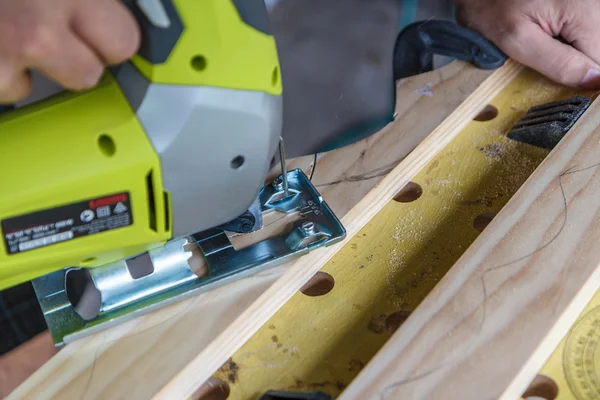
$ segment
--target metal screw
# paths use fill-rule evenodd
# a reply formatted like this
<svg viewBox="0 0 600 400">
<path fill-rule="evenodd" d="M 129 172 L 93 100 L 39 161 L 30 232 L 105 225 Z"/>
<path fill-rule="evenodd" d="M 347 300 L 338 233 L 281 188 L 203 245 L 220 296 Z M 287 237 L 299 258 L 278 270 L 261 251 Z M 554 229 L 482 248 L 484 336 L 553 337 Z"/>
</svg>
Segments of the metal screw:
<svg viewBox="0 0 600 400">
<path fill-rule="evenodd" d="M 288 184 L 286 164 L 286 159 L 284 146 L 284 142 L 282 137 L 280 137 L 279 142 L 280 164 L 281 162 L 282 177 L 284 196 L 287 197 L 289 196 Z"/>
<path fill-rule="evenodd" d="M 278 190 L 280 190 L 282 186 L 283 182 L 283 181 L 280 176 L 279 178 L 276 178 L 273 182 L 273 186 Z"/>
<path fill-rule="evenodd" d="M 306 222 L 302 224 L 302 230 L 307 234 L 313 234 L 315 231 L 315 226 L 313 222 Z"/>
</svg>

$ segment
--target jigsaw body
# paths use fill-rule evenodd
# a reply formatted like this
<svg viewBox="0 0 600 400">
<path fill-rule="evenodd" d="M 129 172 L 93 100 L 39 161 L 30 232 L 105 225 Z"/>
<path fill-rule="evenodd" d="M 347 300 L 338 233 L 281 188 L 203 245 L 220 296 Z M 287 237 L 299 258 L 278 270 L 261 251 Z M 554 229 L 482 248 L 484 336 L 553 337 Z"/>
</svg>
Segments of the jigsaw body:
<svg viewBox="0 0 600 400">
<path fill-rule="evenodd" d="M 257 197 L 276 149 L 281 129 L 281 85 L 275 43 L 269 31 L 267 14 L 262 1 L 241 1 L 140 0 L 125 2 L 137 17 L 143 32 L 143 43 L 139 54 L 129 62 L 112 69 L 95 89 L 82 93 L 64 93 L 0 115 L 0 161 L 2 165 L 0 205 L 0 290 L 68 266 L 96 267 L 155 248 L 168 240 L 211 228 L 234 219 L 246 211 Z"/>
</svg>

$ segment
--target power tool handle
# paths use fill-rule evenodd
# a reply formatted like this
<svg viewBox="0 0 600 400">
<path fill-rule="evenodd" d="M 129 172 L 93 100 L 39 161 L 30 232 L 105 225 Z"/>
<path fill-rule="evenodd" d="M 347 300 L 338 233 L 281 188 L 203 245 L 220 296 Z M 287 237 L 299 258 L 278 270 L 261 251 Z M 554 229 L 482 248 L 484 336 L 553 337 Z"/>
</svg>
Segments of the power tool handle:
<svg viewBox="0 0 600 400">
<path fill-rule="evenodd" d="M 172 0 L 122 0 L 136 18 L 142 33 L 142 42 L 140 48 L 139 55 L 152 64 L 159 64 L 166 61 L 173 47 L 183 31 L 183 25 L 180 17 L 174 5 Z"/>
</svg>

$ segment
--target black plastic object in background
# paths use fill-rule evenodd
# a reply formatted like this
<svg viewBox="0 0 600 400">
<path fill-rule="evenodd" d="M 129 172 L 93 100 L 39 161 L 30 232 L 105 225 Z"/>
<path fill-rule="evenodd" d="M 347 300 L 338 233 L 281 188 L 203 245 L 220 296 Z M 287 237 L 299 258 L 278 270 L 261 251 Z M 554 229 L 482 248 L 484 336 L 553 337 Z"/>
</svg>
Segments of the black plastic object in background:
<svg viewBox="0 0 600 400">
<path fill-rule="evenodd" d="M 554 148 L 583 114 L 591 104 L 590 98 L 579 95 L 569 99 L 537 106 L 530 109 L 527 113 L 512 129 L 508 134 L 508 138 L 519 141 L 550 150 Z"/>
<path fill-rule="evenodd" d="M 450 21 L 432 20 L 426 20 L 413 23 L 404 28 L 397 36 L 393 51 L 393 69 L 389 76 L 390 100 L 389 111 L 380 117 L 349 130 L 334 139 L 321 148 L 319 152 L 326 152 L 349 145 L 365 138 L 375 133 L 394 120 L 394 113 L 396 102 L 396 82 L 401 79 L 433 70 L 433 59 L 435 55 L 447 56 L 470 62 L 479 68 L 487 70 L 499 68 L 505 63 L 506 57 L 496 46 L 479 34 L 466 28 L 461 27 Z"/>
<path fill-rule="evenodd" d="M 333 400 L 333 397 L 329 395 L 322 392 L 293 392 L 277 391 L 269 390 L 258 400 Z"/>
<path fill-rule="evenodd" d="M 23 284 L 0 291 L 0 356 L 16 348 L 47 329 L 46 323 L 42 312 L 37 300 L 32 284 L 28 282 Z"/>
<path fill-rule="evenodd" d="M 400 32 L 395 43 L 393 63 L 394 81 L 433 70 L 433 56 L 437 54 L 470 62 L 480 69 L 488 70 L 498 68 L 505 63 L 506 57 L 495 45 L 482 36 L 475 32 L 449 21 L 429 20 L 412 23 Z"/>
</svg>

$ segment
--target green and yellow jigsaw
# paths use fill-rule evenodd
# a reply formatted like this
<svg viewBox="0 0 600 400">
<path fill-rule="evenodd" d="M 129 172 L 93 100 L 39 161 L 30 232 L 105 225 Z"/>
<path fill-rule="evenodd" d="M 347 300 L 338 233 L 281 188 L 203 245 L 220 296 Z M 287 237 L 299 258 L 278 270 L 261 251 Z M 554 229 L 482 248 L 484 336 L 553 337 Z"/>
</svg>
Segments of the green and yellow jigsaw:
<svg viewBox="0 0 600 400">
<path fill-rule="evenodd" d="M 263 0 L 124 0 L 138 20 L 143 33 L 141 50 L 131 61 L 110 69 L 95 89 L 80 93 L 62 93 L 0 115 L 0 161 L 4 173 L 0 177 L 0 290 L 35 278 L 34 287 L 55 343 L 60 344 L 198 292 L 298 256 L 315 247 L 334 243 L 345 235 L 343 227 L 301 171 L 286 171 L 274 182 L 264 183 L 281 141 L 282 90 L 278 57 Z M 228 231 L 245 233 L 261 228 L 263 214 L 273 212 L 299 215 L 292 230 L 243 249 L 234 249 L 227 235 Z M 74 306 L 82 291 L 91 284 L 100 305 L 94 315 L 83 318 Z M 200 278 L 190 269 L 188 244 L 198 245 L 206 260 L 208 273 Z M 83 274 L 88 278 L 71 284 L 71 277 Z"/>
</svg>

